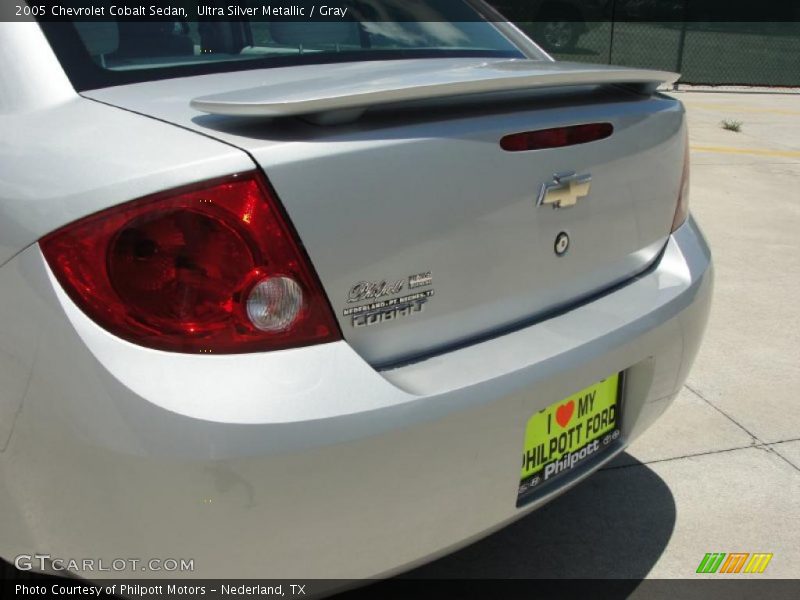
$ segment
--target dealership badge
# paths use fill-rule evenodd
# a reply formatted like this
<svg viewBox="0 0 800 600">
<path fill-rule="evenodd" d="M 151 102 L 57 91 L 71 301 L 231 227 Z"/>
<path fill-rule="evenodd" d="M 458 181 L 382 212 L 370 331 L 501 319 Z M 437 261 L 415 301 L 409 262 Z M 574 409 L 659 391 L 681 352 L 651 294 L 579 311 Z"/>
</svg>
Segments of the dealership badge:
<svg viewBox="0 0 800 600">
<path fill-rule="evenodd" d="M 395 280 L 382 280 L 378 282 L 360 281 L 349 289 L 347 303 L 352 304 L 372 300 L 370 303 L 357 306 L 349 306 L 343 310 L 343 316 L 351 318 L 351 327 L 361 328 L 389 322 L 416 315 L 423 312 L 434 293 L 433 289 L 410 291 L 431 286 L 433 280 L 431 271 L 426 271 Z M 408 293 L 399 296 L 407 288 Z"/>
</svg>

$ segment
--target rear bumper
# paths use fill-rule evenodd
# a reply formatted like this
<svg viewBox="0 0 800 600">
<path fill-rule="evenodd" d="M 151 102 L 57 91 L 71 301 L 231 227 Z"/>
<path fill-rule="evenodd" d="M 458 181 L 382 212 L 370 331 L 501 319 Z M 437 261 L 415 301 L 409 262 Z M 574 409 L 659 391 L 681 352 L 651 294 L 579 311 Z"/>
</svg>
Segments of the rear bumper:
<svg viewBox="0 0 800 600">
<path fill-rule="evenodd" d="M 672 236 L 657 267 L 616 291 L 552 319 L 497 338 L 390 371 L 376 372 L 343 342 L 295 350 L 244 356 L 185 356 L 143 349 L 111 336 L 91 323 L 60 291 L 34 246 L 0 269 L 0 320 L 10 347 L 0 354 L 0 372 L 12 382 L 0 394 L 0 527 L 0 557 L 45 553 L 61 558 L 192 559 L 192 572 L 78 572 L 83 577 L 363 578 L 395 572 L 447 552 L 528 513 L 595 470 L 622 449 L 608 453 L 560 487 L 521 509 L 515 506 L 525 422 L 534 412 L 614 372 L 627 371 L 623 447 L 662 414 L 683 384 L 698 349 L 707 318 L 713 286 L 710 252 L 692 219 Z"/>
</svg>

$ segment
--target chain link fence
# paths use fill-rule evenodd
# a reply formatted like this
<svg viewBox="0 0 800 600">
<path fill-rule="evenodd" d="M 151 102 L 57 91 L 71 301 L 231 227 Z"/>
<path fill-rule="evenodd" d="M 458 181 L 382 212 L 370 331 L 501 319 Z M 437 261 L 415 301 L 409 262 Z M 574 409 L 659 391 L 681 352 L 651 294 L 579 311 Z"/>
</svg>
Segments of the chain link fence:
<svg viewBox="0 0 800 600">
<path fill-rule="evenodd" d="M 559 60 L 610 64 L 661 69 L 683 73 L 680 83 L 714 85 L 742 85 L 791 87 L 800 86 L 800 9 L 794 0 L 782 0 L 781 11 L 773 14 L 785 21 L 741 21 L 731 22 L 716 20 L 701 21 L 689 11 L 691 0 L 547 0 L 534 2 L 493 2 L 512 20 Z M 524 14 L 517 10 L 520 5 L 526 8 Z M 719 15 L 725 15 L 724 7 L 720 7 Z"/>
</svg>

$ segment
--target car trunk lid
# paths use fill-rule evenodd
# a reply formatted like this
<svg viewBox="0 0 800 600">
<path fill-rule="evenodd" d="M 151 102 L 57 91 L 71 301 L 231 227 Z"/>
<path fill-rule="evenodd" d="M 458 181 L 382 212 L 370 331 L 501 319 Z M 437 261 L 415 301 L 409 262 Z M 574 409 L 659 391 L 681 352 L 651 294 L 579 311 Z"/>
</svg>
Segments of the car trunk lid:
<svg viewBox="0 0 800 600">
<path fill-rule="evenodd" d="M 669 235 L 680 187 L 685 143 L 683 110 L 679 102 L 650 92 L 671 75 L 648 72 L 619 76 L 620 70 L 541 62 L 540 86 L 530 64 L 522 76 L 502 74 L 487 81 L 465 75 L 486 69 L 475 59 L 401 61 L 400 72 L 384 62 L 360 67 L 358 76 L 342 64 L 341 85 L 326 92 L 325 81 L 336 82 L 339 65 L 309 66 L 169 80 L 87 92 L 90 97 L 179 124 L 246 150 L 267 174 L 305 246 L 336 313 L 346 340 L 372 365 L 385 366 L 422 357 L 542 319 L 636 276 L 656 260 Z M 595 123 L 611 124 L 613 135 L 590 143 L 530 151 L 507 152 L 499 142 L 507 135 Z M 556 209 L 540 199 L 542 189 L 570 189 L 568 173 L 589 186 L 572 207 Z M 420 62 L 428 84 L 416 86 L 413 81 L 416 65 Z M 230 116 L 230 105 L 249 105 L 249 116 Z M 557 239 L 565 234 L 570 239 L 566 252 L 557 252 Z M 257 83 L 266 81 L 284 91 L 279 94 Z M 635 84 L 636 91 L 621 88 L 618 84 Z"/>
</svg>

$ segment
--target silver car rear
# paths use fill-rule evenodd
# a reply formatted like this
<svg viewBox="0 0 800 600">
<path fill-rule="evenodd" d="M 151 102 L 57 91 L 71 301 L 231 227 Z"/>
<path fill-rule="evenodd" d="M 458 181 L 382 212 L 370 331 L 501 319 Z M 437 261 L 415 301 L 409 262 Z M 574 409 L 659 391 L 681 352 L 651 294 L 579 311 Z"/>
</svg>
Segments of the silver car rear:
<svg viewBox="0 0 800 600">
<path fill-rule="evenodd" d="M 686 147 L 683 107 L 674 99 L 609 85 L 563 86 L 549 89 L 430 100 L 376 108 L 352 123 L 327 126 L 305 122 L 201 115 L 188 102 L 209 93 L 247 87 L 249 74 L 227 74 L 124 86 L 88 92 L 89 97 L 173 122 L 245 149 L 266 173 L 282 201 L 312 259 L 347 340 L 370 364 L 386 365 L 417 358 L 531 322 L 580 302 L 644 271 L 662 251 L 669 235 L 681 189 Z M 529 151 L 505 151 L 500 144 L 504 137 L 520 133 L 594 124 L 610 124 L 611 136 L 589 143 Z M 544 185 L 559 188 L 554 179 L 567 172 L 590 181 L 590 191 L 573 206 L 559 209 L 539 201 Z M 298 67 L 265 73 L 278 87 L 284 78 L 346 75 L 348 65 Z M 475 59 L 428 60 L 417 69 L 438 67 L 441 79 L 476 67 Z M 570 236 L 569 251 L 559 256 L 553 248 L 560 233 Z M 582 75 L 582 66 L 557 65 L 568 81 L 571 69 Z M 375 72 L 391 72 L 393 64 L 373 63 Z M 393 298 L 403 300 L 398 304 L 384 304 Z"/>
<path fill-rule="evenodd" d="M 234 22 L 224 50 L 204 56 L 210 37 L 194 27 L 146 33 L 153 46 L 131 50 L 130 42 L 145 30 L 2 24 L 0 69 L 19 93 L 0 97 L 0 376 L 0 549 L 5 560 L 42 551 L 58 559 L 127 557 L 193 559 L 194 571 L 178 572 L 127 568 L 112 573 L 65 567 L 83 577 L 363 578 L 395 573 L 472 541 L 544 504 L 610 461 L 662 414 L 685 381 L 702 337 L 714 283 L 710 252 L 697 225 L 686 213 L 688 178 L 684 111 L 680 103 L 654 90 L 675 74 L 554 63 L 510 25 L 472 21 L 442 28 L 442 22 L 416 24 L 437 46 L 402 50 L 347 47 L 342 29 L 277 27 L 268 46 L 249 46 Z M 220 301 L 234 340 L 223 346 L 175 345 L 176 329 L 157 330 L 162 321 L 136 321 L 134 331 L 114 327 L 142 317 L 126 299 L 125 276 L 106 289 L 83 286 L 81 243 L 95 253 L 92 267 L 107 277 L 115 258 L 111 247 L 146 221 L 126 217 L 168 204 L 173 215 L 210 214 L 224 204 L 216 199 L 249 182 L 250 200 L 269 204 L 271 229 L 254 233 L 291 250 L 276 276 L 286 280 L 302 269 L 294 300 L 331 317 L 320 343 L 293 344 L 291 323 L 273 346 L 236 347 L 251 299 L 238 288 Z M 611 381 L 607 399 L 619 417 L 586 445 L 550 454 L 561 473 L 548 483 L 526 469 L 526 454 L 545 460 L 530 438 L 536 414 L 555 416 L 562 437 L 574 415 L 600 419 L 577 394 Z M 165 260 L 158 277 L 213 279 L 218 273 L 199 269 L 230 250 L 190 220 L 135 244 L 134 262 L 158 261 L 178 246 L 180 260 Z M 76 230 L 67 261 L 50 242 Z M 253 228 L 252 211 L 243 210 L 231 228 Z M 151 293 L 159 285 L 141 277 L 153 312 L 162 308 Z M 454 28 L 478 44 L 441 42 Z M 375 37 L 393 31 L 365 22 L 362 31 Z M 90 243 L 115 223 L 105 246 Z M 185 338 L 195 336 L 195 322 L 183 319 Z M 253 270 L 260 276 L 274 266 L 268 259 Z"/>
</svg>

